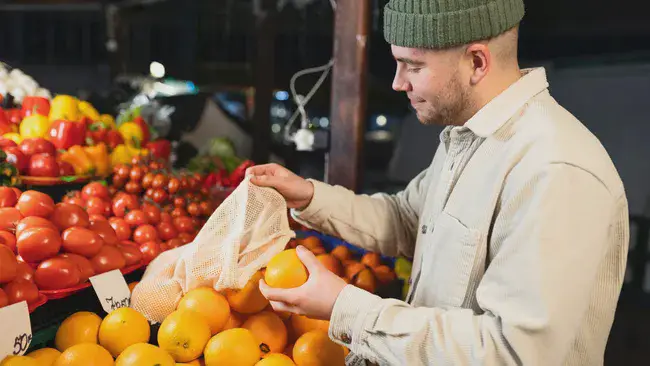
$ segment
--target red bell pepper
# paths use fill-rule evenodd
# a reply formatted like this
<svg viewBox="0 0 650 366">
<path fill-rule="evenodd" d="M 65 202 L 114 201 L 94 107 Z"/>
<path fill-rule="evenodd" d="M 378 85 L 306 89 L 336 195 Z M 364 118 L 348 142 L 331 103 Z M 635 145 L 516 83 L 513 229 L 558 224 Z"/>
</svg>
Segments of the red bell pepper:
<svg viewBox="0 0 650 366">
<path fill-rule="evenodd" d="M 142 141 L 140 141 L 141 145 L 141 146 L 145 146 L 149 141 L 151 136 L 150 137 L 150 132 L 149 127 L 145 120 L 141 117 L 139 116 L 134 118 L 132 122 L 136 124 L 141 128 L 143 136 Z"/>
<path fill-rule="evenodd" d="M 19 125 L 22 121 L 24 117 L 24 116 L 21 109 L 17 108 L 10 108 L 12 109 L 7 109 L 6 108 L 5 113 L 10 122 L 13 124 Z"/>
<path fill-rule="evenodd" d="M 146 144 L 145 147 L 155 157 L 163 159 L 167 161 L 169 160 L 171 153 L 171 145 L 170 141 L 162 139 L 152 141 Z"/>
<path fill-rule="evenodd" d="M 87 127 L 86 136 L 86 143 L 89 145 L 93 145 L 97 144 L 105 142 L 106 144 L 109 130 L 103 122 L 93 122 Z"/>
<path fill-rule="evenodd" d="M 41 97 L 31 96 L 27 96 L 23 98 L 22 107 L 22 112 L 25 117 L 35 113 L 41 115 L 48 116 L 50 109 L 50 102 L 47 98 Z"/>
<path fill-rule="evenodd" d="M 124 140 L 120 133 L 115 130 L 111 130 L 107 132 L 106 141 L 107 145 L 112 149 L 114 149 L 119 145 L 124 144 Z"/>
<path fill-rule="evenodd" d="M 49 140 L 54 144 L 57 149 L 67 149 L 72 146 L 77 145 L 83 145 L 85 141 L 85 137 L 86 127 L 84 123 L 61 120 L 57 120 L 52 123 L 49 132 Z"/>
<path fill-rule="evenodd" d="M 243 180 L 245 176 L 247 168 L 248 168 L 255 165 L 251 160 L 244 160 L 238 167 L 233 170 L 229 176 L 230 183 L 234 185 L 239 185 Z"/>
</svg>

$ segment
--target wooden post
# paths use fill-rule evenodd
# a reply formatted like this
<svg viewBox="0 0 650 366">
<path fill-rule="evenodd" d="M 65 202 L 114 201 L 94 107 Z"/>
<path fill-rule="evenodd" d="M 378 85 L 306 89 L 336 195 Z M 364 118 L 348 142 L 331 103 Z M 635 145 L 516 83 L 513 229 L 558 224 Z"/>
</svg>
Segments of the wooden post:
<svg viewBox="0 0 650 366">
<path fill-rule="evenodd" d="M 255 85 L 253 123 L 253 146 L 252 159 L 257 165 L 269 162 L 271 141 L 270 110 L 273 96 L 275 65 L 275 44 L 277 13 L 275 1 L 263 0 L 258 0 L 256 10 L 256 58 L 254 62 L 254 75 Z"/>
<path fill-rule="evenodd" d="M 357 191 L 361 189 L 362 152 L 366 120 L 367 68 L 367 54 L 369 23 L 370 0 L 345 0 L 337 2 L 334 36 L 334 57 L 333 76 L 331 96 L 331 127 L 330 148 L 327 166 L 327 183 L 339 185 Z"/>
</svg>

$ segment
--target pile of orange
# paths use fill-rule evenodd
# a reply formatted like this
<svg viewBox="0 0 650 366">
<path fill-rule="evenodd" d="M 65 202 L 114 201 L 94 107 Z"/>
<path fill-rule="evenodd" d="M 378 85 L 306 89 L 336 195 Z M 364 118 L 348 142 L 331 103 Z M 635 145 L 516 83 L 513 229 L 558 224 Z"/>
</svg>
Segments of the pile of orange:
<svg viewBox="0 0 650 366">
<path fill-rule="evenodd" d="M 261 293 L 258 284 L 263 277 L 270 286 L 285 288 L 299 287 L 307 280 L 308 274 L 294 249 L 300 243 L 316 254 L 318 259 L 331 271 L 357 286 L 373 292 L 378 286 L 395 278 L 393 271 L 382 264 L 379 256 L 371 253 L 356 261 L 346 247 L 340 246 L 327 254 L 318 238 L 290 241 L 289 248 L 275 256 L 264 269 L 257 272 L 242 289 L 219 292 L 207 287 L 194 289 L 185 294 L 174 311 L 159 326 L 156 345 L 150 344 L 150 325 L 143 315 L 130 308 L 119 308 L 102 319 L 94 313 L 78 312 L 67 318 L 58 329 L 53 348 L 40 349 L 25 356 L 5 359 L 0 366 L 40 365 L 57 366 L 147 366 L 202 365 L 263 366 L 314 365 L 343 366 L 348 350 L 328 338 L 329 321 L 311 319 L 304 316 L 275 312 Z"/>
</svg>

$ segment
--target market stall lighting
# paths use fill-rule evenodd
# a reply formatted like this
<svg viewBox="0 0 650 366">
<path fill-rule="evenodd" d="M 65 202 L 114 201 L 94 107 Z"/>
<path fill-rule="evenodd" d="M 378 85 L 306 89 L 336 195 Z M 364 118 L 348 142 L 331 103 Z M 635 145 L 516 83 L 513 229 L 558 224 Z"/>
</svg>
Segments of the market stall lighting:
<svg viewBox="0 0 650 366">
<path fill-rule="evenodd" d="M 387 122 L 387 118 L 383 115 L 379 115 L 376 119 L 376 124 L 381 127 L 386 126 Z"/>
<path fill-rule="evenodd" d="M 165 76 L 165 69 L 164 65 L 158 62 L 155 61 L 150 64 L 150 74 L 155 78 L 161 78 Z"/>
<path fill-rule="evenodd" d="M 275 99 L 281 101 L 285 101 L 289 99 L 289 93 L 286 91 L 277 91 L 275 94 Z"/>
</svg>

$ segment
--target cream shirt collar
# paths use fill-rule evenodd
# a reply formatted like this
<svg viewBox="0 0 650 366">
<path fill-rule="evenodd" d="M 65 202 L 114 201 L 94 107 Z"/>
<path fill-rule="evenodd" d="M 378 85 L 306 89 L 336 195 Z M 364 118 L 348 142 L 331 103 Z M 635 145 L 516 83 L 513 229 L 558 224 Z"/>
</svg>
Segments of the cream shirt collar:
<svg viewBox="0 0 650 366">
<path fill-rule="evenodd" d="M 546 75 L 545 68 L 522 69 L 522 77 L 481 109 L 462 126 L 450 126 L 444 130 L 441 136 L 442 140 L 446 140 L 452 129 L 459 129 L 459 132 L 468 129 L 479 137 L 486 138 L 490 136 L 500 129 L 512 116 L 532 98 L 549 87 Z"/>
</svg>

